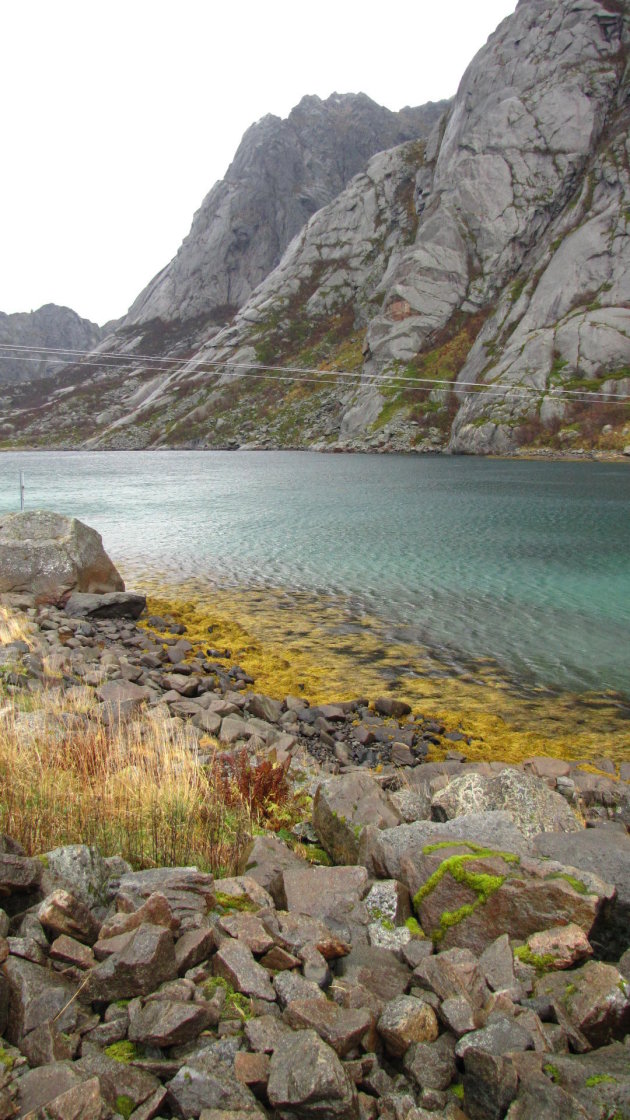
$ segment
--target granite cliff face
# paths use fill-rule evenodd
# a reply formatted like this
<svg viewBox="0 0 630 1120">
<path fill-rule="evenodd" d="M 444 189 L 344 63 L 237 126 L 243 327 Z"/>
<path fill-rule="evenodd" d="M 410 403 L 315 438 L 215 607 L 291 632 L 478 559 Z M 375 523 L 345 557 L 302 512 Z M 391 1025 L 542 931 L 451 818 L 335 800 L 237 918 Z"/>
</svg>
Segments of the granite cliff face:
<svg viewBox="0 0 630 1120">
<path fill-rule="evenodd" d="M 7 314 L 0 312 L 0 383 L 20 382 L 48 376 L 59 367 L 52 361 L 46 361 L 43 353 L 41 361 L 26 362 L 10 356 L 11 351 L 3 348 L 7 344 L 11 346 L 48 347 L 53 349 L 66 348 L 81 350 L 89 349 L 97 345 L 101 336 L 100 328 L 95 324 L 78 316 L 72 309 L 47 303 L 37 310 L 29 313 Z"/>
<path fill-rule="evenodd" d="M 267 117 L 247 133 L 225 181 L 210 191 L 179 254 L 136 302 L 120 329 L 103 342 L 88 369 L 69 370 L 50 387 L 55 407 L 52 420 L 27 393 L 13 402 L 25 440 L 64 440 L 77 431 L 92 446 L 290 446 L 508 452 L 521 446 L 618 450 L 630 441 L 630 313 L 629 4 L 620 0 L 523 0 L 469 65 L 454 101 L 437 117 L 436 106 L 391 115 L 363 98 L 304 99 L 285 123 Z M 134 353 L 168 356 L 168 364 L 132 358 Z"/>
<path fill-rule="evenodd" d="M 277 263 L 288 244 L 315 212 L 331 201 L 375 153 L 428 132 L 443 111 L 444 103 L 393 113 L 362 94 L 333 95 L 324 101 L 314 96 L 305 96 L 285 121 L 269 114 L 248 129 L 224 178 L 212 188 L 193 219 L 191 230 L 173 261 L 160 272 L 134 302 L 125 320 L 128 326 L 157 320 L 214 320 L 216 324 L 226 323 Z"/>
</svg>

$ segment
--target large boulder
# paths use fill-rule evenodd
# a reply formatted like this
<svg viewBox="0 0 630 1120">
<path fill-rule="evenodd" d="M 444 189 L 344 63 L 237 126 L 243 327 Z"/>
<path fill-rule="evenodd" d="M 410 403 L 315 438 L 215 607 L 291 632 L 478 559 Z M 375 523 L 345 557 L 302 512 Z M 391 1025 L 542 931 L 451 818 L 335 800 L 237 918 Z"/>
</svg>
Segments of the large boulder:
<svg viewBox="0 0 630 1120">
<path fill-rule="evenodd" d="M 53 1020 L 61 1031 L 71 1032 L 87 1020 L 89 1016 L 80 1000 L 80 993 L 77 984 L 38 964 L 11 954 L 2 967 L 8 991 L 9 1007 L 6 1035 L 9 1042 L 19 1045 L 26 1034 L 38 1027 Z"/>
<path fill-rule="evenodd" d="M 359 1112 L 356 1090 L 335 1052 L 312 1030 L 304 1029 L 282 1038 L 271 1059 L 268 1092 L 269 1101 L 281 1120 L 342 1120 L 356 1120 Z"/>
<path fill-rule="evenodd" d="M 599 1047 L 615 1039 L 623 1039 L 630 1029 L 630 986 L 615 967 L 598 961 L 589 961 L 584 965 L 569 972 L 549 974 L 538 979 L 535 989 L 536 996 L 544 997 L 560 1009 L 560 1016 L 566 1015 L 572 1026 L 581 1032 L 592 1046 Z"/>
<path fill-rule="evenodd" d="M 529 838 L 543 832 L 573 832 L 582 831 L 583 827 L 562 795 L 550 789 L 544 780 L 515 769 L 507 768 L 496 776 L 488 777 L 474 771 L 470 771 L 454 779 L 432 798 L 432 814 L 435 819 L 444 821 L 472 814 L 496 811 L 506 811 L 522 834 Z"/>
<path fill-rule="evenodd" d="M 360 866 L 343 866 L 339 867 L 310 867 L 286 870 L 283 874 L 284 890 L 287 911 L 311 916 L 324 922 L 333 932 L 352 943 L 367 939 L 367 928 L 370 916 L 362 899 L 368 888 L 368 875 L 366 869 Z"/>
<path fill-rule="evenodd" d="M 585 1116 L 623 1117 L 628 1115 L 628 1102 L 630 1098 L 630 1066 L 627 1047 L 617 1041 L 586 1053 L 576 1054 L 554 1053 L 543 1057 L 543 1078 L 539 1076 L 534 1080 L 527 1077 L 520 1082 L 518 1099 L 508 1114 L 508 1120 L 577 1120 Z M 551 1107 L 545 1109 L 541 1106 L 550 1086 L 564 1095 L 569 1105 L 564 1112 L 557 1107 L 563 1100 L 562 1096 L 549 1103 Z M 548 1086 L 544 1087 L 544 1079 L 548 1079 Z"/>
<path fill-rule="evenodd" d="M 578 878 L 586 872 L 591 872 L 614 884 L 617 893 L 615 899 L 602 912 L 591 938 L 597 951 L 608 959 L 615 960 L 630 947 L 630 838 L 626 833 L 613 828 L 600 827 L 586 829 L 578 834 L 542 833 L 534 839 L 534 849 L 541 857 L 553 860 L 577 869 L 574 873 Z"/>
<path fill-rule="evenodd" d="M 356 864 L 358 860 L 360 835 L 366 824 L 381 829 L 391 828 L 401 823 L 401 817 L 375 779 L 369 773 L 359 772 L 333 778 L 320 784 L 316 791 L 313 806 L 313 824 L 322 845 L 337 864 Z"/>
<path fill-rule="evenodd" d="M 415 869 L 427 846 L 444 845 L 446 841 L 460 839 L 486 847 L 518 854 L 527 854 L 529 846 L 524 836 L 514 824 L 509 814 L 503 810 L 472 814 L 444 823 L 425 820 L 381 830 L 368 826 L 363 830 L 359 847 L 359 860 L 373 877 L 399 880 L 415 891 L 420 884 Z"/>
<path fill-rule="evenodd" d="M 504 811 L 492 811 L 459 817 L 446 823 L 422 822 L 384 830 L 365 830 L 372 835 L 362 837 L 361 853 L 370 874 L 399 880 L 409 889 L 420 926 L 442 948 L 464 946 L 481 953 L 503 933 L 520 940 L 545 929 L 574 922 L 588 937 L 597 918 L 611 905 L 616 889 L 591 872 L 577 872 L 553 861 L 528 857 L 526 840 Z"/>
<path fill-rule="evenodd" d="M 92 594 L 75 590 L 65 604 L 65 612 L 73 618 L 98 619 L 138 619 L 146 606 L 146 596 L 133 592 L 116 591 L 103 594 Z"/>
<path fill-rule="evenodd" d="M 58 599 L 70 591 L 98 593 L 124 591 L 124 581 L 103 548 L 101 535 L 78 520 L 50 511 L 39 510 L 26 512 L 4 514 L 0 519 L 0 593 L 13 592 L 26 592 Z"/>
<path fill-rule="evenodd" d="M 602 907 L 614 894 L 614 888 L 592 875 L 585 875 L 585 880 L 578 880 L 559 865 L 486 848 L 466 841 L 454 841 L 451 846 L 427 845 L 410 871 L 409 884 L 418 919 L 425 933 L 443 948 L 466 947 L 480 954 L 503 933 L 521 941 L 541 930 L 573 923 L 588 936 Z"/>
</svg>

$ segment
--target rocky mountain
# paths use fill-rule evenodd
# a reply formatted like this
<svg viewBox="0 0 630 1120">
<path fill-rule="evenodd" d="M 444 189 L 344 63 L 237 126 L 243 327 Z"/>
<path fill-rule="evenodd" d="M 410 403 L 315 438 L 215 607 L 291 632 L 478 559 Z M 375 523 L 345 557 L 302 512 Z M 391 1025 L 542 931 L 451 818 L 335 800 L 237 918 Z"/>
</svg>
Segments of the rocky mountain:
<svg viewBox="0 0 630 1120">
<path fill-rule="evenodd" d="M 211 189 L 193 220 L 191 230 L 173 261 L 154 278 L 133 304 L 126 319 L 126 325 L 144 324 L 157 319 L 165 322 L 199 320 L 225 324 L 279 261 L 288 244 L 315 212 L 331 201 L 375 153 L 427 133 L 444 110 L 444 102 L 392 113 L 363 94 L 334 94 L 326 100 L 306 95 L 285 120 L 269 114 L 247 129 L 226 176 Z"/>
<path fill-rule="evenodd" d="M 3 348 L 9 346 L 43 347 L 55 349 L 66 348 L 81 350 L 89 349 L 97 345 L 101 337 L 101 329 L 95 324 L 80 317 L 72 309 L 52 304 L 47 304 L 29 313 L 7 314 L 0 312 L 0 383 L 22 382 L 49 376 L 58 368 L 50 355 L 47 362 L 43 353 L 40 361 L 25 361 L 11 355 L 11 351 Z"/>
<path fill-rule="evenodd" d="M 86 364 L 49 383 L 46 414 L 32 393 L 14 394 L 10 403 L 19 438 L 29 443 L 83 439 L 91 446 L 285 446 L 509 452 L 524 446 L 620 449 L 630 437 L 629 100 L 630 5 L 620 0 L 522 0 L 471 63 L 455 97 L 426 134 L 436 107 L 382 116 L 395 145 L 375 143 L 371 160 L 367 142 L 339 163 L 344 141 L 339 121 L 378 109 L 367 99 L 304 100 L 285 123 L 266 118 L 247 133 L 227 177 L 208 195 L 178 256 L 135 303 L 125 321 Z M 334 141 L 313 138 L 333 122 Z"/>
</svg>

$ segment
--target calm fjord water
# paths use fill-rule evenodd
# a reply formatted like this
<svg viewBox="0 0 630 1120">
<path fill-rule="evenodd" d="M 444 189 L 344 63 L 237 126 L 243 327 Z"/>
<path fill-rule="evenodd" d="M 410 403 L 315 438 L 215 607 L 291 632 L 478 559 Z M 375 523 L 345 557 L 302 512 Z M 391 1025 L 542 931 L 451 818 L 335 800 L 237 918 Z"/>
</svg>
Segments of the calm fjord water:
<svg viewBox="0 0 630 1120">
<path fill-rule="evenodd" d="M 129 586 L 155 578 L 214 586 L 272 587 L 338 597 L 351 614 L 366 611 L 452 662 L 488 657 L 515 680 L 579 691 L 613 689 L 630 696 L 630 468 L 624 464 L 561 463 L 405 456 L 334 456 L 292 452 L 135 452 L 131 453 L 37 452 L 0 455 L 0 511 L 19 508 L 18 471 L 25 472 L 27 508 L 48 508 L 76 516 L 97 528 Z"/>
</svg>

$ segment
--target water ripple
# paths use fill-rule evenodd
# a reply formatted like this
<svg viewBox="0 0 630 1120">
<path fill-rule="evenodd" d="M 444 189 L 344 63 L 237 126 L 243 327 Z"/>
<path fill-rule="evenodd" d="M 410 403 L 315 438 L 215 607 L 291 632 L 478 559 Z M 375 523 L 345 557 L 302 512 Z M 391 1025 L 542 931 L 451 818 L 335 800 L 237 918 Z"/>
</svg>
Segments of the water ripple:
<svg viewBox="0 0 630 1120">
<path fill-rule="evenodd" d="M 41 453 L 0 455 L 0 510 L 16 508 L 18 469 L 25 470 L 27 504 L 69 512 L 96 526 L 129 582 L 152 572 L 175 580 L 195 579 L 202 586 L 264 586 L 342 597 L 356 616 L 367 613 L 388 621 L 450 658 L 490 657 L 511 675 L 542 685 L 630 691 L 630 470 L 623 464 L 540 463 L 402 456 L 319 456 L 300 453 L 223 453 L 219 452 Z"/>
</svg>

